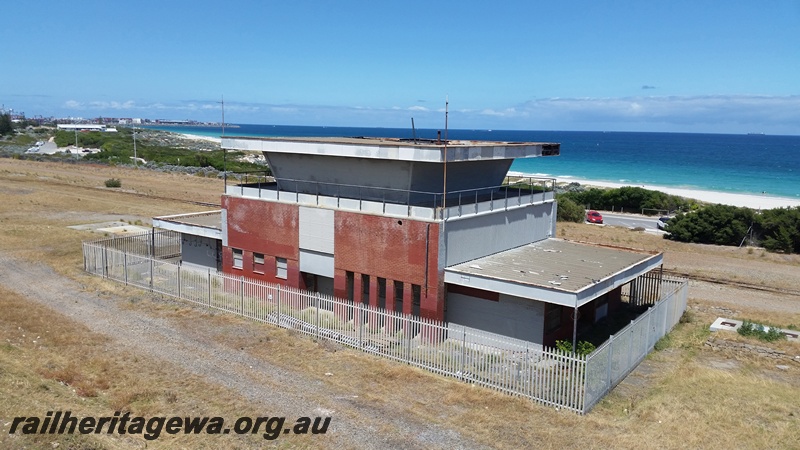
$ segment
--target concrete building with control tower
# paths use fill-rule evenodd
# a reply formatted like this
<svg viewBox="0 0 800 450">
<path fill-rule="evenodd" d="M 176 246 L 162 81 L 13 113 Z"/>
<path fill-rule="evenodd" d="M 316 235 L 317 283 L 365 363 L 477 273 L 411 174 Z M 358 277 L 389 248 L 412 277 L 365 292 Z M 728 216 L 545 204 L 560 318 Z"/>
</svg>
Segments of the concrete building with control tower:
<svg viewBox="0 0 800 450">
<path fill-rule="evenodd" d="M 561 145 L 556 143 L 370 138 L 278 138 L 222 137 L 223 149 L 263 152 L 272 173 L 250 173 L 228 178 L 219 211 L 155 218 L 153 226 L 182 232 L 184 265 L 295 287 L 422 317 L 447 321 L 549 346 L 559 339 L 571 339 L 578 328 L 591 325 L 617 310 L 623 297 L 639 296 L 660 273 L 662 254 L 574 242 L 556 238 L 555 179 L 508 177 L 509 168 L 516 158 L 558 157 Z"/>
</svg>

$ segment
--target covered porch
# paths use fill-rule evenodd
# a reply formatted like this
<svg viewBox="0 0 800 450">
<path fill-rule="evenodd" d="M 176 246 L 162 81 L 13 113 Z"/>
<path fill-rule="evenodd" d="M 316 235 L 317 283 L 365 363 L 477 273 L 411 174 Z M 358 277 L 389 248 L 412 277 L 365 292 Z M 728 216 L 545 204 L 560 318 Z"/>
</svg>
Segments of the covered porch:
<svg viewBox="0 0 800 450">
<path fill-rule="evenodd" d="M 551 238 L 445 268 L 445 280 L 447 288 L 446 321 L 504 334 L 548 346 L 554 346 L 557 340 L 566 340 L 575 344 L 581 340 L 588 340 L 598 345 L 614 332 L 615 325 L 621 328 L 660 298 L 662 254 L 616 247 L 596 245 Z"/>
</svg>

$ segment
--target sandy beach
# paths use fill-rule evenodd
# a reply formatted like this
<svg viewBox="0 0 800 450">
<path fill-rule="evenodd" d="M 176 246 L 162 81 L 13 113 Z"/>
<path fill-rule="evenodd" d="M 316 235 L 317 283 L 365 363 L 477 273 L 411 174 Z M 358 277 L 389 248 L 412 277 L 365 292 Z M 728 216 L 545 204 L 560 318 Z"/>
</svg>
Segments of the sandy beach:
<svg viewBox="0 0 800 450">
<path fill-rule="evenodd" d="M 725 192 L 690 189 L 651 185 L 635 185 L 644 189 L 660 191 L 669 194 L 698 200 L 703 202 L 720 204 L 757 209 L 771 209 L 785 207 L 800 207 L 800 199 L 772 196 L 767 193 L 762 195 L 750 194 L 742 194 Z M 576 182 L 586 186 L 605 188 L 616 188 L 633 185 L 629 184 L 571 178 L 556 178 L 557 183 L 569 183 Z M 514 172 L 508 172 L 513 176 L 528 176 L 530 175 Z"/>
</svg>

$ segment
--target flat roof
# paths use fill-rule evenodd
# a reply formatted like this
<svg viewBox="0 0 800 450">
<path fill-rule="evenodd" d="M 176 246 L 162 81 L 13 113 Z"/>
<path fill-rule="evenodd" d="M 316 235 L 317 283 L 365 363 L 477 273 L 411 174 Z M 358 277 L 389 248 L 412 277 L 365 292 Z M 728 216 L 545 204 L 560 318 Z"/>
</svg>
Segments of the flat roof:
<svg viewBox="0 0 800 450">
<path fill-rule="evenodd" d="M 441 140 L 362 137 L 249 137 L 227 136 L 222 138 L 221 147 L 227 149 L 326 156 L 334 156 L 432 162 L 444 162 L 444 149 L 447 148 L 447 161 L 452 162 L 494 159 L 511 159 L 560 155 L 560 143 L 457 140 Z"/>
<path fill-rule="evenodd" d="M 191 235 L 203 236 L 218 239 L 222 239 L 222 210 L 200 212 L 156 217 L 153 218 L 153 227 L 175 231 Z"/>
<path fill-rule="evenodd" d="M 661 265 L 663 257 L 662 253 L 656 253 L 576 242 L 551 238 L 445 268 L 445 282 L 568 306 L 580 306 L 600 296 Z"/>
</svg>

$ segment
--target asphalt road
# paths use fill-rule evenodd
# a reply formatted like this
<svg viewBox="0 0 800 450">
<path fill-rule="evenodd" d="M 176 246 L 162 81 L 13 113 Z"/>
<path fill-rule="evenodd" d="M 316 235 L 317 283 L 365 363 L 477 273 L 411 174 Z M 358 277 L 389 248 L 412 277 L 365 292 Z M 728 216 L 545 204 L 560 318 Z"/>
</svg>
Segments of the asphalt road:
<svg viewBox="0 0 800 450">
<path fill-rule="evenodd" d="M 658 220 L 658 216 L 649 217 L 640 215 L 613 213 L 601 211 L 604 220 L 604 224 L 610 226 L 615 226 L 631 228 L 641 227 L 649 231 L 659 231 L 656 224 Z"/>
</svg>

